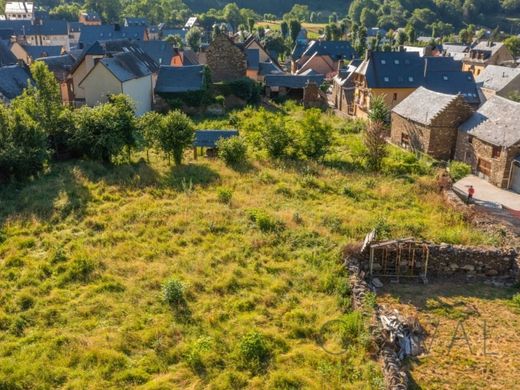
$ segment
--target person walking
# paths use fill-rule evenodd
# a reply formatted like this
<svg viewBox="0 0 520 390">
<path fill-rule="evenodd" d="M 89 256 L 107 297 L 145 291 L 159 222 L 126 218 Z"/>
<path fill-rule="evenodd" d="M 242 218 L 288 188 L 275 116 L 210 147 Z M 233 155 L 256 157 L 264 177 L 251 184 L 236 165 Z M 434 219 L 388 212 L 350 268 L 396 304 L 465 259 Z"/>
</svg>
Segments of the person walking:
<svg viewBox="0 0 520 390">
<path fill-rule="evenodd" d="M 469 204 L 473 199 L 474 198 L 475 190 L 473 186 L 471 184 L 468 189 L 467 203 Z"/>
</svg>

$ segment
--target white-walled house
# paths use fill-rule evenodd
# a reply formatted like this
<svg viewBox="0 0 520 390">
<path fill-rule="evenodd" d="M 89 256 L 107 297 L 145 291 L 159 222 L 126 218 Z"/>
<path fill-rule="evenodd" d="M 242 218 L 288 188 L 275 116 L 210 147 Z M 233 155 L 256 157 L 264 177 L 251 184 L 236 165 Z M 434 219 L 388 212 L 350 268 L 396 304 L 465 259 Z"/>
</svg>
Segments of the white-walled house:
<svg viewBox="0 0 520 390">
<path fill-rule="evenodd" d="M 96 64 L 81 82 L 79 86 L 83 89 L 85 96 L 85 101 L 87 105 L 94 106 L 98 104 L 107 102 L 109 95 L 122 93 L 128 96 L 133 101 L 136 111 L 136 115 L 142 115 L 151 110 L 152 105 L 153 91 L 152 73 L 148 66 L 131 53 L 119 53 L 110 57 L 106 57 L 98 60 Z"/>
</svg>

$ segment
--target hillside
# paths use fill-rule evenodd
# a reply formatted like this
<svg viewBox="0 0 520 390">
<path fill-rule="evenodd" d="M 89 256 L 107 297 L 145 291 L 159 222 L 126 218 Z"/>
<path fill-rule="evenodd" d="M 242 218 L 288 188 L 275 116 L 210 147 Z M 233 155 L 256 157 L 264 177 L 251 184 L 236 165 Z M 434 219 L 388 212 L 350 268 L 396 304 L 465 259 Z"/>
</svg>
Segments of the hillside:
<svg viewBox="0 0 520 390">
<path fill-rule="evenodd" d="M 317 2 L 313 0 L 290 0 L 286 1 L 268 0 L 264 0 L 260 1 L 256 0 L 233 0 L 229 1 L 225 0 L 184 0 L 184 3 L 190 7 L 195 12 L 205 12 L 211 8 L 220 9 L 229 3 L 236 3 L 239 7 L 253 9 L 259 14 L 272 13 L 280 16 L 288 11 L 296 4 L 308 5 L 311 10 L 320 11 L 334 11 L 341 14 L 345 14 L 348 6 L 348 1 L 342 0 L 328 0 Z"/>
<path fill-rule="evenodd" d="M 334 125 L 334 147 L 324 163 L 269 161 L 259 155 L 251 155 L 251 165 L 238 171 L 226 167 L 220 160 L 197 159 L 178 167 L 169 166 L 162 157 L 152 154 L 149 164 L 143 155 L 135 155 L 132 162 L 110 166 L 88 161 L 55 162 L 45 174 L 30 183 L 3 186 L 0 196 L 0 388 L 131 388 L 143 385 L 147 389 L 194 388 L 301 388 L 382 387 L 379 365 L 370 359 L 370 344 L 362 315 L 349 309 L 349 290 L 340 260 L 343 245 L 361 238 L 374 227 L 383 237 L 416 236 L 441 242 L 498 244 L 502 238 L 476 231 L 457 213 L 448 208 L 437 193 L 427 163 L 394 148 L 385 163 L 385 174 L 369 173 L 360 162 L 361 139 L 350 124 L 326 115 L 321 119 Z M 324 323 L 341 318 L 346 325 L 338 331 L 339 345 L 349 345 L 343 355 L 328 354 L 318 345 Z M 294 107 L 286 114 L 295 119 L 302 113 Z"/>
</svg>

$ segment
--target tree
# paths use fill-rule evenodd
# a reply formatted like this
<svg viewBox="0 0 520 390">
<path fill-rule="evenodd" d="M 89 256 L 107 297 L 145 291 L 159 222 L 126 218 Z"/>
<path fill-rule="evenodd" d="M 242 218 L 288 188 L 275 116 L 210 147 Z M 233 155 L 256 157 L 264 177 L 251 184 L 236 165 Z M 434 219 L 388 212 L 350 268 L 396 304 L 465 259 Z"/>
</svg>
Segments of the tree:
<svg viewBox="0 0 520 390">
<path fill-rule="evenodd" d="M 200 50 L 202 39 L 202 31 L 199 27 L 194 27 L 190 29 L 186 35 L 186 41 L 188 45 L 193 51 L 197 52 Z"/>
<path fill-rule="evenodd" d="M 65 20 L 70 22 L 74 22 L 78 20 L 78 18 L 80 11 L 80 6 L 76 3 L 72 3 L 70 4 L 61 4 L 57 6 L 50 10 L 49 15 L 54 19 L 61 20 Z"/>
<path fill-rule="evenodd" d="M 306 5 L 294 4 L 291 10 L 287 13 L 283 15 L 283 19 L 286 20 L 290 20 L 294 19 L 299 21 L 302 22 L 309 20 L 310 14 L 309 7 Z"/>
<path fill-rule="evenodd" d="M 406 33 L 403 31 L 401 29 L 398 33 L 397 38 L 397 45 L 399 46 L 403 46 L 406 42 L 407 38 L 408 38 Z"/>
<path fill-rule="evenodd" d="M 122 8 L 120 0 L 86 0 L 84 4 L 84 9 L 91 9 L 96 11 L 100 14 L 102 19 L 106 22 L 111 22 L 119 20 L 121 13 Z"/>
<path fill-rule="evenodd" d="M 358 32 L 356 44 L 356 49 L 357 53 L 361 56 L 364 56 L 366 52 L 367 46 L 367 30 L 365 27 L 361 27 Z"/>
<path fill-rule="evenodd" d="M 327 41 L 331 41 L 332 40 L 332 36 L 331 25 L 329 24 L 325 26 L 325 38 Z"/>
<path fill-rule="evenodd" d="M 514 57 L 516 57 L 520 56 L 520 37 L 516 36 L 510 36 L 503 41 L 503 44 L 510 50 Z"/>
<path fill-rule="evenodd" d="M 408 42 L 412 44 L 416 42 L 416 33 L 415 29 L 413 25 L 408 25 L 407 30 Z"/>
<path fill-rule="evenodd" d="M 243 23 L 244 23 L 244 21 L 240 12 L 240 10 L 236 3 L 229 3 L 224 7 L 223 12 L 223 16 L 226 21 L 232 25 L 235 30 L 236 30 L 239 25 Z"/>
<path fill-rule="evenodd" d="M 255 21 L 253 18 L 249 18 L 248 21 L 248 30 L 251 34 L 252 33 L 254 29 Z"/>
<path fill-rule="evenodd" d="M 365 131 L 363 139 L 365 145 L 367 149 L 367 158 L 369 168 L 378 171 L 381 169 L 382 160 L 386 155 L 387 151 L 385 137 L 388 129 L 390 117 L 390 112 L 384 100 L 384 96 L 373 96 L 371 98 L 369 116 L 369 124 Z"/>
<path fill-rule="evenodd" d="M 8 108 L 0 104 L 0 181 L 8 180 L 12 177 L 19 179 L 25 178 L 37 173 L 42 170 L 47 156 L 46 146 L 47 142 L 47 138 L 45 134 L 34 120 L 20 107 L 14 107 Z"/>
<path fill-rule="evenodd" d="M 330 125 L 322 120 L 322 112 L 318 109 L 305 110 L 303 119 L 299 123 L 300 132 L 299 137 L 299 144 L 301 152 L 308 158 L 318 160 L 322 159 L 328 151 L 332 142 L 332 129 Z"/>
<path fill-rule="evenodd" d="M 364 8 L 361 13 L 360 20 L 361 25 L 362 25 L 368 28 L 373 27 L 377 25 L 378 18 L 376 12 L 373 10 L 368 8 Z"/>
<path fill-rule="evenodd" d="M 169 34 L 165 39 L 165 41 L 171 43 L 172 45 L 173 46 L 180 49 L 183 49 L 184 44 L 181 36 L 177 34 L 173 35 Z"/>
<path fill-rule="evenodd" d="M 77 153 L 95 160 L 99 160 L 108 163 L 115 157 L 122 154 L 125 150 L 129 153 L 136 143 L 135 136 L 135 120 L 133 107 L 128 98 L 124 95 L 115 95 L 110 98 L 108 103 L 102 104 L 91 108 L 85 106 L 74 112 L 74 122 L 75 126 L 73 134 L 71 138 L 71 143 Z"/>
<path fill-rule="evenodd" d="M 151 111 L 146 113 L 137 120 L 136 126 L 138 137 L 138 143 L 140 147 L 146 150 L 147 159 L 149 162 L 149 149 L 157 149 L 158 145 L 157 143 L 158 139 L 158 135 L 162 124 L 162 115 L 156 112 Z"/>
<path fill-rule="evenodd" d="M 157 134 L 157 145 L 167 156 L 169 161 L 172 156 L 176 165 L 182 164 L 183 155 L 185 149 L 192 146 L 194 137 L 194 126 L 191 120 L 183 113 L 179 111 L 171 111 L 166 115 L 164 116 L 161 126 L 159 126 Z"/>
<path fill-rule="evenodd" d="M 301 25 L 299 21 L 294 19 L 289 22 L 290 31 L 290 35 L 293 43 L 297 41 L 296 40 L 301 30 Z"/>
<path fill-rule="evenodd" d="M 288 37 L 289 33 L 289 27 L 286 21 L 282 21 L 280 25 L 280 30 L 283 38 L 285 39 Z"/>
</svg>

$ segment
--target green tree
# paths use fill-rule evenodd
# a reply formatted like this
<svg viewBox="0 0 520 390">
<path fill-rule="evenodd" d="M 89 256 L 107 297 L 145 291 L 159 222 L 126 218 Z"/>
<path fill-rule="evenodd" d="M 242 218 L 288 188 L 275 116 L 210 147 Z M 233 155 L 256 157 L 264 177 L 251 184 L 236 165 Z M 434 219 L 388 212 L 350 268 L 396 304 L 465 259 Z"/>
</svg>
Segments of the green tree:
<svg viewBox="0 0 520 390">
<path fill-rule="evenodd" d="M 412 44 L 416 42 L 416 31 L 413 25 L 408 25 L 407 30 L 408 42 Z"/>
<path fill-rule="evenodd" d="M 520 37 L 516 36 L 510 36 L 503 41 L 503 44 L 510 50 L 514 57 L 516 57 L 520 56 Z"/>
<path fill-rule="evenodd" d="M 86 0 L 84 4 L 84 9 L 91 9 L 97 11 L 100 15 L 103 20 L 108 23 L 118 21 L 121 14 L 122 7 L 120 0 Z"/>
<path fill-rule="evenodd" d="M 184 44 L 181 36 L 176 34 L 174 35 L 169 34 L 165 39 L 165 41 L 171 43 L 172 45 L 173 46 L 180 49 L 183 49 Z"/>
<path fill-rule="evenodd" d="M 72 22 L 77 21 L 81 8 L 79 4 L 75 3 L 71 3 L 69 4 L 61 4 L 57 6 L 50 10 L 49 14 L 53 19 L 62 20 L 66 20 Z"/>
<path fill-rule="evenodd" d="M 249 18 L 248 21 L 248 30 L 251 34 L 252 33 L 254 29 L 255 21 L 253 18 Z"/>
<path fill-rule="evenodd" d="M 164 116 L 161 126 L 159 126 L 157 134 L 157 145 L 166 155 L 169 161 L 172 157 L 176 165 L 182 164 L 183 155 L 186 148 L 188 148 L 192 146 L 194 138 L 194 126 L 191 120 L 183 113 L 179 111 L 171 111 L 166 115 Z"/>
<path fill-rule="evenodd" d="M 289 27 L 286 21 L 282 21 L 280 25 L 280 30 L 283 38 L 285 39 L 288 37 L 289 33 Z"/>
<path fill-rule="evenodd" d="M 290 34 L 293 44 L 295 42 L 301 30 L 301 23 L 297 20 L 294 19 L 289 22 Z"/>
<path fill-rule="evenodd" d="M 162 124 L 162 115 L 156 112 L 151 111 L 144 114 L 144 115 L 137 119 L 136 126 L 138 137 L 138 144 L 140 148 L 146 150 L 147 159 L 149 162 L 149 149 L 158 149 L 158 135 L 160 131 Z"/>
<path fill-rule="evenodd" d="M 363 139 L 365 147 L 367 148 L 367 159 L 369 168 L 376 171 L 380 171 L 383 158 L 387 155 L 387 149 L 385 137 L 388 131 L 390 116 L 390 112 L 384 100 L 384 96 L 373 96 L 371 98 L 369 114 L 369 124 L 365 130 Z"/>
<path fill-rule="evenodd" d="M 243 18 L 240 12 L 240 10 L 236 3 L 229 3 L 224 7 L 223 12 L 223 16 L 226 21 L 232 25 L 235 30 L 236 30 L 238 26 L 244 22 Z"/>
<path fill-rule="evenodd" d="M 188 45 L 193 51 L 198 52 L 200 49 L 202 41 L 202 31 L 201 29 L 197 27 L 193 27 L 187 32 L 186 37 L 186 41 Z"/>
<path fill-rule="evenodd" d="M 362 25 L 368 28 L 373 27 L 377 25 L 378 17 L 375 11 L 371 9 L 367 8 L 364 8 L 361 13 L 360 20 L 361 25 Z"/>
<path fill-rule="evenodd" d="M 305 110 L 304 118 L 299 123 L 300 132 L 299 137 L 300 151 L 308 158 L 318 160 L 322 159 L 328 151 L 332 142 L 332 129 L 330 125 L 322 120 L 322 112 L 318 109 Z"/>
<path fill-rule="evenodd" d="M 294 4 L 292 8 L 288 13 L 284 14 L 283 19 L 286 20 L 290 20 L 294 19 L 299 21 L 301 22 L 308 21 L 310 16 L 310 14 L 309 7 L 306 5 Z"/>
</svg>

